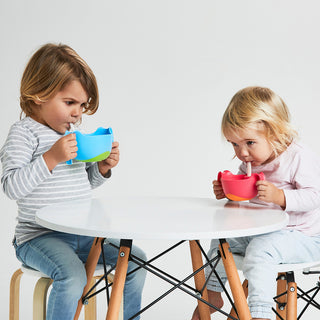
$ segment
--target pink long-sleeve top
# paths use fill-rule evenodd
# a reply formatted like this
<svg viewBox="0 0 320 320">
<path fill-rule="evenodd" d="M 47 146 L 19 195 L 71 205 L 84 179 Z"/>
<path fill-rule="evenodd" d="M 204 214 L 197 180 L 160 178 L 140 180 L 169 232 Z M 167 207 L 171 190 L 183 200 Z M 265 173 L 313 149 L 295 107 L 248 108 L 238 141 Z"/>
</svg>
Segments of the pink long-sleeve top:
<svg viewBox="0 0 320 320">
<path fill-rule="evenodd" d="M 289 216 L 289 223 L 287 228 L 298 230 L 310 236 L 320 234 L 320 158 L 306 146 L 293 142 L 284 152 L 270 163 L 252 168 L 252 173 L 256 173 L 263 172 L 265 176 L 265 180 L 271 182 L 279 189 L 283 189 L 286 200 L 286 206 L 285 210 Z M 275 207 L 279 209 L 280 207 L 274 204 L 260 201 L 256 196 L 251 202 Z M 239 173 L 246 174 L 246 164 L 242 163 L 239 168 Z"/>
</svg>

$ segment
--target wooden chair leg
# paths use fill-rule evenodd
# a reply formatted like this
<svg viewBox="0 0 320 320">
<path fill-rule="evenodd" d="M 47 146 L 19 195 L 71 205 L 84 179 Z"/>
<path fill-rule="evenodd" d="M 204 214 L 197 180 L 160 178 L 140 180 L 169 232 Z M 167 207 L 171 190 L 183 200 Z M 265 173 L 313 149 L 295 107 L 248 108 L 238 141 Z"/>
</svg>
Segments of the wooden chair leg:
<svg viewBox="0 0 320 320">
<path fill-rule="evenodd" d="M 285 294 L 282 293 L 287 292 L 287 284 L 286 273 L 278 273 L 277 284 L 277 296 L 281 294 L 283 295 L 278 298 L 277 299 L 276 309 L 277 313 L 282 317 L 280 318 L 277 314 L 276 319 L 277 320 L 281 320 L 281 318 L 284 320 L 286 320 L 287 300 L 287 294 Z"/>
<path fill-rule="evenodd" d="M 288 283 L 287 294 L 287 305 L 286 320 L 296 320 L 297 318 L 297 286 L 295 282 L 290 282 Z"/>
<path fill-rule="evenodd" d="M 45 320 L 46 318 L 47 293 L 49 288 L 53 281 L 49 278 L 47 278 L 41 277 L 37 282 L 34 289 L 33 300 L 33 320 Z"/>
<path fill-rule="evenodd" d="M 10 285 L 10 291 L 9 312 L 9 320 L 19 320 L 19 305 L 20 287 L 20 283 L 21 277 L 23 273 L 20 268 L 14 272 L 14 273 L 11 278 Z"/>
<path fill-rule="evenodd" d="M 84 306 L 84 308 L 85 320 L 96 320 L 97 316 L 96 307 L 96 296 L 92 296 L 88 301 L 88 304 Z M 94 286 L 96 277 L 93 278 L 90 285 L 93 286 Z M 92 294 L 96 292 L 96 291 L 95 287 L 91 292 Z"/>
<path fill-rule="evenodd" d="M 248 296 L 248 281 L 249 280 L 245 279 L 242 284 L 242 288 L 243 288 L 246 299 Z M 236 312 L 234 308 L 232 308 L 230 312 L 230 316 L 237 317 L 237 316 Z M 228 319 L 226 320 L 230 320 L 232 319 L 228 317 Z"/>
</svg>

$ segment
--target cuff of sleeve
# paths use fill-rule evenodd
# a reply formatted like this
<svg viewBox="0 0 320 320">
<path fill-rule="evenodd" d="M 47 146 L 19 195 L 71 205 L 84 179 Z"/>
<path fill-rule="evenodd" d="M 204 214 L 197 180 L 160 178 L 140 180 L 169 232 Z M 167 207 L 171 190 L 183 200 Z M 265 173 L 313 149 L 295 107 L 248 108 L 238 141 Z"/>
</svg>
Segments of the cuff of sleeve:
<svg viewBox="0 0 320 320">
<path fill-rule="evenodd" d="M 103 176 L 103 177 L 108 179 L 109 178 L 111 177 L 112 173 L 111 169 L 109 169 L 107 173 L 104 175 Z"/>
<path fill-rule="evenodd" d="M 92 169 L 92 173 L 94 180 L 99 181 L 101 183 L 102 183 L 111 176 L 110 170 L 105 174 L 107 175 L 103 175 L 100 173 L 98 163 L 96 163 L 98 162 L 94 163 Z"/>
</svg>

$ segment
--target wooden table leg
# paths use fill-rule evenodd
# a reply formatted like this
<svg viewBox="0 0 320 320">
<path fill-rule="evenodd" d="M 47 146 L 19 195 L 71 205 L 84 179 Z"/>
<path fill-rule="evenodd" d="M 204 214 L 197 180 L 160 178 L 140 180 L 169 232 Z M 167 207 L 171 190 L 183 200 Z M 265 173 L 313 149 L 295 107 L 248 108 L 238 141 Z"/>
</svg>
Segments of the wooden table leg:
<svg viewBox="0 0 320 320">
<path fill-rule="evenodd" d="M 192 239 L 189 243 L 191 255 L 193 270 L 194 272 L 203 266 L 203 262 L 201 252 L 199 247 L 196 241 Z M 201 320 L 210 320 L 210 310 L 208 305 L 198 300 L 198 306 L 200 317 Z M 205 283 L 205 277 L 204 270 L 200 270 L 194 277 L 195 285 L 196 289 L 200 291 L 202 290 Z M 208 289 L 204 288 L 201 298 L 207 301 L 208 301 L 208 295 L 207 290 Z"/>
<path fill-rule="evenodd" d="M 104 240 L 104 238 L 95 238 L 91 248 L 86 262 L 85 265 L 87 277 L 87 283 L 84 289 L 83 294 L 80 300 L 79 300 L 75 316 L 74 315 L 74 320 L 78 320 L 83 305 L 82 302 L 82 297 L 87 293 L 90 288 L 90 287 L 92 280 L 101 252 L 101 244 Z"/>
<path fill-rule="evenodd" d="M 248 320 L 252 319 L 247 302 L 244 291 L 241 284 L 239 275 L 232 255 L 230 251 L 229 245 L 226 241 L 222 240 L 219 249 L 220 247 L 221 256 L 227 276 L 234 301 L 235 306 L 237 310 L 239 316 L 239 320 Z"/>
<path fill-rule="evenodd" d="M 244 291 L 244 293 L 247 299 L 248 295 L 248 281 L 249 280 L 245 279 L 242 284 L 242 287 Z M 232 308 L 230 312 L 230 316 L 231 316 L 235 318 L 237 317 L 237 316 L 236 312 L 234 308 Z M 229 316 L 227 320 L 231 320 L 231 319 Z"/>
<path fill-rule="evenodd" d="M 119 315 L 120 308 L 123 292 L 128 266 L 128 260 L 132 244 L 132 240 L 120 240 L 120 246 L 118 258 L 115 271 L 113 284 L 112 287 L 109 304 L 106 317 L 106 320 L 117 320 Z"/>
</svg>

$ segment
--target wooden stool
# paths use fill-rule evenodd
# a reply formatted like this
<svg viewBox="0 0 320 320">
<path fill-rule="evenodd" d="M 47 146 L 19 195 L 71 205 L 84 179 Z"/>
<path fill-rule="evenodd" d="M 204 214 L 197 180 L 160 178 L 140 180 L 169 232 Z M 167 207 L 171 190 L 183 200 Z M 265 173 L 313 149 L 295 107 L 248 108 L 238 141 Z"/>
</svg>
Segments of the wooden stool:
<svg viewBox="0 0 320 320">
<path fill-rule="evenodd" d="M 29 268 L 25 266 L 20 267 L 22 268 L 17 269 L 14 273 L 11 278 L 10 287 L 10 301 L 9 320 L 19 320 L 19 308 L 20 286 L 20 282 L 22 274 L 27 274 L 39 278 L 36 284 L 34 289 L 33 300 L 33 320 L 46 320 L 46 313 L 47 293 L 50 286 L 53 281 L 46 275 L 36 270 Z M 96 298 L 95 296 L 89 299 L 89 303 L 85 305 L 84 310 L 85 320 L 96 320 L 97 316 L 96 309 Z M 104 273 L 103 265 L 98 265 L 94 274 L 94 277 L 92 281 L 92 285 L 94 285 L 95 281 L 101 277 Z M 122 303 L 118 320 L 123 320 L 123 308 Z M 111 282 L 113 281 L 113 276 L 111 273 L 108 277 L 108 281 Z"/>
</svg>

